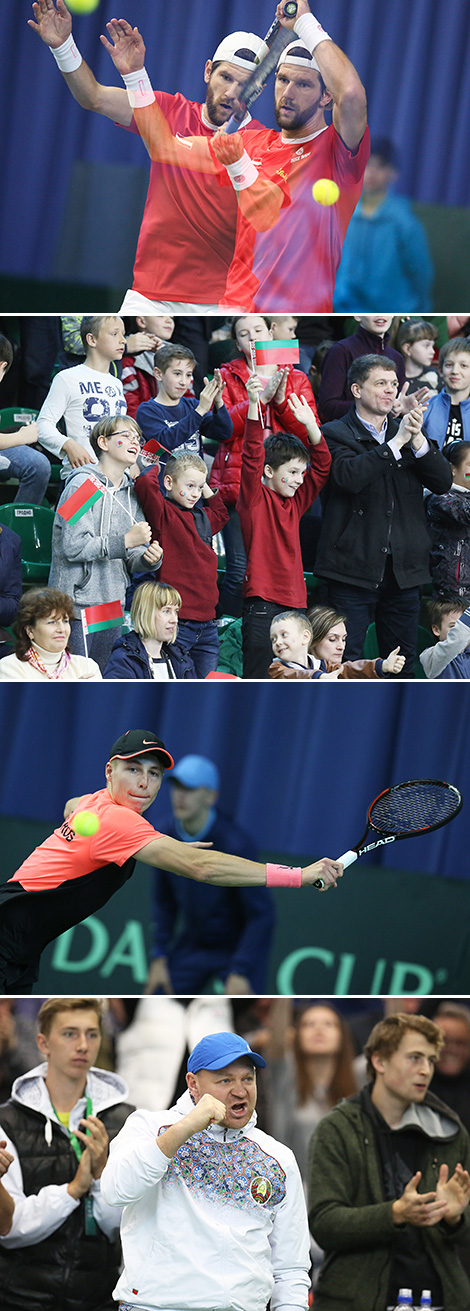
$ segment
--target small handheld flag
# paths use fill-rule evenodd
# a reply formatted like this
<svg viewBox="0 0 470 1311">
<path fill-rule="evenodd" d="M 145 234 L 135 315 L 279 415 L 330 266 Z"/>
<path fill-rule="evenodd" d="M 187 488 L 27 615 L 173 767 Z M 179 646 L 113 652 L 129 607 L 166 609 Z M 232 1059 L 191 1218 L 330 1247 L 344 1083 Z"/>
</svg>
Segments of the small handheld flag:
<svg viewBox="0 0 470 1311">
<path fill-rule="evenodd" d="M 85 608 L 82 612 L 82 620 L 85 633 L 89 634 L 109 628 L 114 627 L 121 627 L 123 623 L 123 613 L 121 601 L 114 601 Z"/>
<path fill-rule="evenodd" d="M 281 340 L 268 340 L 262 341 L 255 341 L 253 345 L 253 359 L 254 367 L 258 367 L 263 365 L 272 364 L 283 367 L 289 364 L 299 363 L 299 343 L 298 339 Z"/>
<path fill-rule="evenodd" d="M 104 487 L 96 480 L 91 476 L 82 483 L 62 505 L 58 507 L 57 512 L 67 523 L 72 524 L 76 523 L 82 516 L 87 511 L 104 495 Z"/>
<path fill-rule="evenodd" d="M 144 445 L 141 450 L 141 454 L 145 459 L 145 463 L 154 464 L 158 462 L 159 458 L 159 452 L 164 451 L 169 454 L 171 452 L 155 439 L 149 439 Z"/>
</svg>

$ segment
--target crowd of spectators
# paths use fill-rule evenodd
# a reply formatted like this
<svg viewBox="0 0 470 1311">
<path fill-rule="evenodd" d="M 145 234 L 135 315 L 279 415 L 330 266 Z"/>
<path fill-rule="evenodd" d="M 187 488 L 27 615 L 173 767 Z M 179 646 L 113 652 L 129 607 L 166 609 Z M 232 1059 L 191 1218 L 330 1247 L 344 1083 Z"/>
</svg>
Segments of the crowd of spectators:
<svg viewBox="0 0 470 1311">
<path fill-rule="evenodd" d="M 363 314 L 351 322 L 340 318 L 248 315 L 208 320 L 138 315 L 133 321 L 107 314 L 79 318 L 0 320 L 0 378 L 1 384 L 0 487 L 13 515 L 0 517 L 0 679 L 171 679 L 219 676 L 293 679 L 467 677 L 469 612 L 470 350 L 466 320 Z M 51 557 L 38 586 L 27 572 L 21 530 L 37 508 L 50 510 Z"/>
</svg>

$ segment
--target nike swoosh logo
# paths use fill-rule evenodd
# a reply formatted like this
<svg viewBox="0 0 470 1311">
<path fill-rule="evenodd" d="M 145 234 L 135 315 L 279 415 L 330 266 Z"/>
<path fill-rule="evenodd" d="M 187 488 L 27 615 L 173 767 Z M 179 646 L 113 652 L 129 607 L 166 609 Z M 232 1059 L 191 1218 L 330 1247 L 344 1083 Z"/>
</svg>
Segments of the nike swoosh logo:
<svg viewBox="0 0 470 1311">
<path fill-rule="evenodd" d="M 176 137 L 177 141 L 188 149 L 192 149 L 193 143 L 183 137 L 176 131 Z"/>
</svg>

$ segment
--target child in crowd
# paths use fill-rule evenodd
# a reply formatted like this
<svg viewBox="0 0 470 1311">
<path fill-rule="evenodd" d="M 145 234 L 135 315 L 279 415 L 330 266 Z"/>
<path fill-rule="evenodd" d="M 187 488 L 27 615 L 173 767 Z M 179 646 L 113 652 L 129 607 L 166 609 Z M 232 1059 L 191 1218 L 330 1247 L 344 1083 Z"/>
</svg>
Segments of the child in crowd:
<svg viewBox="0 0 470 1311">
<path fill-rule="evenodd" d="M 437 640 L 435 644 L 425 649 L 419 657 L 427 678 L 456 679 L 470 679 L 470 606 L 464 609 L 466 602 L 461 602 L 455 597 L 439 597 L 429 601 L 429 612 L 432 630 Z"/>
<path fill-rule="evenodd" d="M 442 386 L 442 379 L 438 368 L 434 363 L 435 344 L 439 336 L 438 329 L 432 324 L 426 320 L 407 319 L 400 324 L 396 336 L 396 347 L 404 357 L 405 363 L 406 380 L 408 384 L 408 396 L 425 386 L 433 392 L 439 392 Z"/>
<path fill-rule="evenodd" d="M 156 397 L 158 385 L 154 372 L 154 356 L 156 351 L 172 337 L 174 329 L 174 319 L 171 315 L 153 316 L 137 315 L 134 321 L 135 329 L 131 337 L 126 339 L 126 349 L 122 361 L 122 379 L 128 414 L 135 418 L 140 404 Z"/>
<path fill-rule="evenodd" d="M 109 373 L 112 362 L 122 359 L 125 347 L 124 326 L 119 316 L 103 315 L 83 317 L 80 331 L 86 354 L 85 362 L 59 372 L 54 378 L 38 417 L 39 441 L 46 449 L 62 459 L 61 477 L 65 479 L 72 470 L 96 463 L 97 459 L 90 443 L 90 436 L 98 421 L 127 412 L 121 380 Z M 62 419 L 65 426 L 66 436 L 57 426 Z"/>
<path fill-rule="evenodd" d="M 427 406 L 423 424 L 423 432 L 442 449 L 453 441 L 461 440 L 470 441 L 470 338 L 455 338 L 444 343 L 439 354 L 439 366 L 445 385 L 438 395 L 432 397 Z"/>
<path fill-rule="evenodd" d="M 124 608 L 127 587 L 133 574 L 161 567 L 162 548 L 154 539 L 134 492 L 132 469 L 138 472 L 136 461 L 140 448 L 140 430 L 134 419 L 115 417 L 102 419 L 91 432 L 90 443 L 96 463 L 71 472 L 60 499 L 54 522 L 52 544 L 52 563 L 49 580 L 51 586 L 61 588 L 73 598 L 75 609 L 70 641 L 71 652 L 82 654 L 86 653 L 80 613 L 86 608 L 118 600 Z M 61 514 L 73 494 L 91 477 L 96 485 L 96 490 L 103 492 L 74 523 Z M 104 670 L 117 634 L 115 628 L 105 628 L 87 636 L 87 650 Z"/>
<path fill-rule="evenodd" d="M 167 343 L 155 353 L 154 373 L 158 386 L 157 398 L 146 401 L 138 407 L 137 416 L 145 440 L 156 439 L 164 449 L 176 455 L 186 451 L 202 456 L 202 435 L 218 442 L 225 442 L 232 434 L 232 424 L 222 400 L 223 385 L 220 373 L 216 368 L 212 381 L 205 378 L 199 400 L 186 394 L 191 384 L 196 361 L 193 352 L 186 347 Z M 163 467 L 166 457 L 164 453 L 160 462 Z"/>
<path fill-rule="evenodd" d="M 284 341 L 296 338 L 296 333 L 298 321 L 297 317 L 289 315 L 274 315 L 269 317 L 269 321 L 272 339 Z"/>
<path fill-rule="evenodd" d="M 169 457 L 164 469 L 163 480 L 166 496 L 160 490 L 158 464 L 137 479 L 135 486 L 136 493 L 153 533 L 161 542 L 164 554 L 163 580 L 178 588 L 182 600 L 177 637 L 173 649 L 181 658 L 190 657 L 193 663 L 193 676 L 202 679 L 217 668 L 219 644 L 215 613 L 218 596 L 217 581 L 217 557 L 212 545 L 212 537 L 220 531 L 229 516 L 220 496 L 207 486 L 207 469 L 203 459 L 196 452 L 184 451 Z"/>
<path fill-rule="evenodd" d="M 17 477 L 20 483 L 14 500 L 38 505 L 42 502 L 50 477 L 50 463 L 43 453 L 31 448 L 38 440 L 38 428 L 36 422 L 16 427 L 11 431 L 4 429 L 0 432 L 0 482 L 7 481 L 12 477 Z M 14 353 L 12 343 L 0 332 L 0 383 L 12 365 Z"/>
<path fill-rule="evenodd" d="M 243 443 L 249 403 L 247 381 L 253 370 L 251 346 L 254 341 L 272 341 L 274 319 L 258 315 L 236 316 L 232 321 L 232 338 L 238 350 L 236 358 L 221 366 L 221 374 L 224 386 L 223 397 L 233 424 L 233 432 L 227 445 L 216 452 L 210 476 L 210 486 L 219 489 L 229 511 L 229 520 L 223 534 L 226 557 L 226 568 L 221 590 L 219 612 L 238 617 L 241 613 L 241 590 L 246 567 L 246 560 L 239 517 L 236 506 L 239 493 Z M 257 365 L 256 372 L 263 384 L 259 397 L 259 412 L 268 431 L 273 433 L 289 431 L 300 439 L 308 450 L 308 440 L 303 424 L 298 422 L 288 406 L 288 398 L 294 392 L 299 396 L 303 395 L 316 417 L 315 401 L 307 376 L 291 364 L 287 368 L 280 370 L 275 358 L 272 363 Z M 286 330 L 286 316 L 281 316 L 286 338 L 293 337 L 292 329 Z M 289 315 L 287 321 L 291 326 L 297 321 Z"/>
<path fill-rule="evenodd" d="M 426 514 L 432 542 L 431 555 L 431 570 L 435 591 L 441 594 L 462 597 L 470 594 L 470 441 L 457 441 L 445 447 L 445 453 L 451 464 L 453 481 L 450 491 L 439 495 L 430 495 L 426 503 Z"/>
<path fill-rule="evenodd" d="M 324 605 L 313 608 L 308 617 L 295 612 L 288 612 L 275 618 L 271 625 L 271 637 L 274 659 L 269 669 L 269 677 L 277 679 L 305 678 L 326 680 L 368 678 L 378 678 L 401 672 L 406 659 L 399 655 L 399 647 L 385 659 L 350 661 L 342 661 L 347 636 L 344 617 Z"/>
<path fill-rule="evenodd" d="M 137 587 L 134 593 L 130 612 L 132 631 L 118 638 L 113 647 L 104 675 L 105 679 L 150 679 L 165 681 L 194 676 L 192 661 L 183 659 L 171 649 L 178 633 L 178 617 L 182 602 L 179 592 L 173 587 L 155 582 L 144 582 Z"/>
<path fill-rule="evenodd" d="M 74 613 L 74 604 L 72 598 L 64 592 L 53 587 L 28 590 L 21 599 L 13 626 L 16 641 L 14 652 L 0 661 L 0 681 L 65 681 L 102 680 L 98 665 L 92 660 L 70 653 L 69 640 Z"/>
<path fill-rule="evenodd" d="M 288 399 L 288 405 L 298 424 L 302 423 L 310 445 L 310 455 L 298 438 L 285 433 L 270 436 L 263 445 L 264 429 L 258 416 L 258 401 L 263 382 L 255 373 L 246 381 L 249 403 L 244 442 L 238 507 L 247 559 L 247 565 L 243 589 L 243 678 L 266 678 L 271 658 L 270 625 L 275 615 L 289 608 L 302 609 L 307 601 L 300 546 L 299 521 L 327 481 L 331 457 L 312 410 L 304 397 L 299 398 L 294 392 Z"/>
</svg>

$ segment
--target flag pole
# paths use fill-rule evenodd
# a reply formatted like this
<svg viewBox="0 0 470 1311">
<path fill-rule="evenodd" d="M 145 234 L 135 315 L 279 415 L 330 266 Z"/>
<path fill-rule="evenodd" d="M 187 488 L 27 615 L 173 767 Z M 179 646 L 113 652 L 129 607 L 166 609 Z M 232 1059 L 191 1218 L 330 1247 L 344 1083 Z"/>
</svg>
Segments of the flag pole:
<svg viewBox="0 0 470 1311">
<path fill-rule="evenodd" d="M 256 374 L 256 362 L 255 347 L 253 342 L 250 342 L 250 349 L 252 365 L 252 371 Z M 258 396 L 257 404 L 259 420 L 262 427 L 264 430 L 264 423 L 260 400 Z"/>
<path fill-rule="evenodd" d="M 86 659 L 86 676 L 89 676 L 90 670 L 90 661 L 88 649 L 87 638 L 87 627 L 85 615 L 83 609 L 81 612 L 81 616 L 83 635 L 85 649 Z"/>
</svg>

